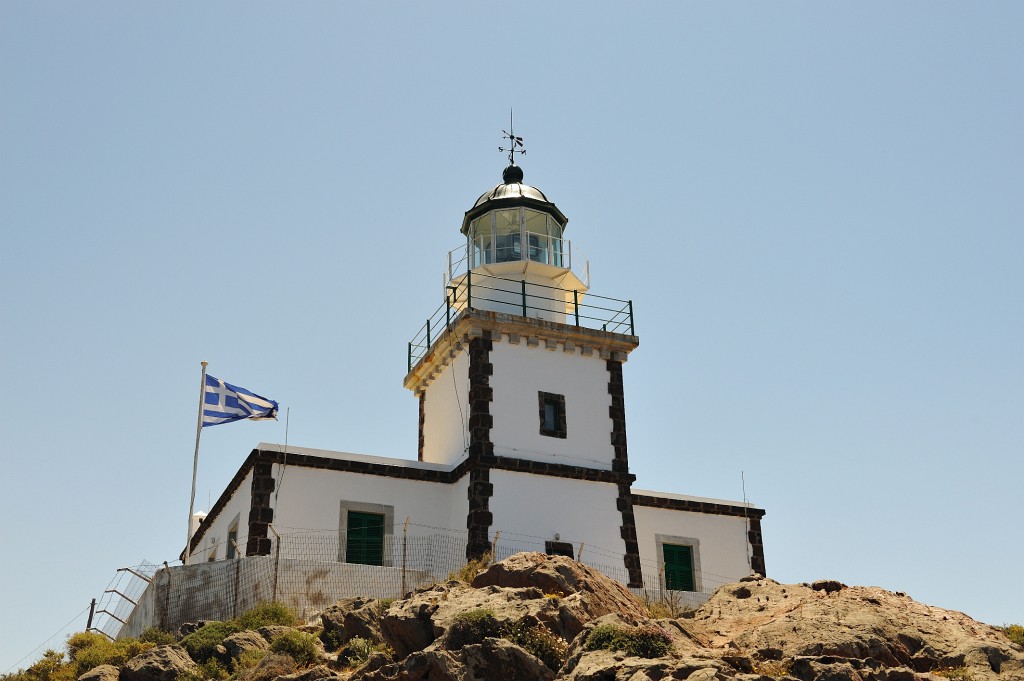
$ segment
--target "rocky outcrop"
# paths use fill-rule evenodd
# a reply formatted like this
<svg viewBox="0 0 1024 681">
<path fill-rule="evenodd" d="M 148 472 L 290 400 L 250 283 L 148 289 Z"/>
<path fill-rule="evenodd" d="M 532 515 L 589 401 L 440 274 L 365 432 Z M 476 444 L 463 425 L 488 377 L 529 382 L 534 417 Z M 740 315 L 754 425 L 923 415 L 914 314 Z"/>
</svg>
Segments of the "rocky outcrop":
<svg viewBox="0 0 1024 681">
<path fill-rule="evenodd" d="M 381 602 L 374 599 L 352 598 L 340 600 L 321 614 L 321 621 L 323 628 L 324 639 L 333 641 L 336 646 L 343 645 L 356 636 L 374 642 L 381 640 L 380 623 Z"/>
<path fill-rule="evenodd" d="M 572 645 L 556 677 L 578 681 L 656 681 L 660 679 L 716 679 L 829 681 L 933 681 L 942 675 L 981 681 L 1007 679 L 1024 680 L 1024 651 L 993 627 L 976 622 L 963 614 L 917 603 L 904 594 L 868 587 L 851 587 L 831 579 L 804 585 L 783 585 L 758 575 L 719 589 L 705 605 L 679 619 L 651 621 L 642 605 L 623 586 L 568 558 L 521 553 L 478 574 L 471 585 L 453 581 L 414 592 L 406 599 L 394 602 L 381 619 L 381 635 L 395 650 L 398 661 L 353 675 L 353 679 L 391 680 L 484 678 L 468 666 L 479 654 L 492 662 L 515 645 L 493 638 L 463 646 L 466 637 L 454 623 L 460 612 L 488 610 L 499 624 L 518 623 L 543 626 Z M 600 623 L 622 627 L 654 624 L 672 636 L 672 649 L 663 657 L 651 659 L 632 657 L 620 650 L 586 650 L 588 632 Z"/>
<path fill-rule="evenodd" d="M 398 663 L 383 666 L 371 671 L 363 669 L 357 670 L 351 678 L 366 681 L 463 681 L 471 679 L 476 681 L 553 681 L 556 674 L 537 658 L 506 640 L 495 638 L 486 638 L 482 643 L 468 645 L 456 651 L 443 650 L 436 647 L 413 653 Z"/>
<path fill-rule="evenodd" d="M 790 675 L 808 681 L 827 678 L 848 679 L 928 678 L 923 673 L 961 668 L 976 681 L 1001 678 L 1024 679 L 1024 651 L 1010 642 L 1000 631 L 960 613 L 917 603 L 904 594 L 873 587 L 848 587 L 837 582 L 823 580 L 810 585 L 783 585 L 767 578 L 721 588 L 689 619 L 679 620 L 682 631 L 709 651 L 746 657 L 756 669 L 765 661 L 791 661 Z"/>
<path fill-rule="evenodd" d="M 225 654 L 232 659 L 237 659 L 244 653 L 251 650 L 264 650 L 269 649 L 269 641 L 259 633 L 251 630 L 248 630 L 232 634 L 225 638 L 222 644 L 225 650 Z"/>
<path fill-rule="evenodd" d="M 84 673 L 78 677 L 78 681 L 118 681 L 120 670 L 118 667 L 108 664 L 102 664 Z"/>
<path fill-rule="evenodd" d="M 151 649 L 136 656 L 127 662 L 121 671 L 120 676 L 120 681 L 175 681 L 182 673 L 196 671 L 198 667 L 185 650 L 177 645 L 163 645 Z"/>
</svg>

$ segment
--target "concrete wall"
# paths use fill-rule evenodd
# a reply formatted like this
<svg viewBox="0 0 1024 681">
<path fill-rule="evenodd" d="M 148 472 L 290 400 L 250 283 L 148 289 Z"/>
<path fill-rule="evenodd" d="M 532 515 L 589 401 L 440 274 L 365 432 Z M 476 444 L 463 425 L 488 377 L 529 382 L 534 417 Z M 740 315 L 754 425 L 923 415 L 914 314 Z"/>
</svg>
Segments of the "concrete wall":
<svg viewBox="0 0 1024 681">
<path fill-rule="evenodd" d="M 714 515 L 639 506 L 634 506 L 638 542 L 643 566 L 645 587 L 656 588 L 661 584 L 657 568 L 663 559 L 659 556 L 657 540 L 661 534 L 666 543 L 689 543 L 686 539 L 696 539 L 698 543 L 694 548 L 695 572 L 700 572 L 696 590 L 710 591 L 725 583 L 733 582 L 750 574 L 745 518 L 723 515 Z"/>
<path fill-rule="evenodd" d="M 608 391 L 609 376 L 605 362 L 595 353 L 589 357 L 582 356 L 580 347 L 566 353 L 561 343 L 553 350 L 546 348 L 542 340 L 538 346 L 530 346 L 524 337 L 517 345 L 509 343 L 507 335 L 501 342 L 495 342 L 489 357 L 494 369 L 490 384 L 493 388 L 493 401 L 490 408 L 493 419 L 491 438 L 496 454 L 528 459 L 610 470 L 614 453 L 610 440 L 612 426 L 609 410 L 611 401 Z M 538 395 L 539 391 L 565 395 L 567 437 L 563 439 L 540 434 Z"/>
<path fill-rule="evenodd" d="M 469 413 L 468 392 L 469 387 L 468 372 L 468 353 L 462 351 L 430 384 L 425 393 L 425 410 L 423 460 L 443 464 L 453 464 L 465 456 L 468 439 L 467 421 Z"/>
<path fill-rule="evenodd" d="M 392 507 L 394 524 L 401 525 L 408 515 L 414 524 L 438 527 L 450 527 L 452 485 L 445 484 L 293 466 L 286 467 L 275 512 L 273 525 L 279 533 L 291 532 L 297 529 L 310 530 L 338 530 L 341 525 L 341 505 L 343 501 Z M 335 545 L 333 554 L 337 557 L 339 547 Z M 464 514 L 460 525 L 466 524 Z"/>
<path fill-rule="evenodd" d="M 209 561 L 212 555 L 216 561 L 227 557 L 227 538 L 228 532 L 234 522 L 238 522 L 238 538 L 236 543 L 244 556 L 248 534 L 248 526 L 251 501 L 252 472 L 250 471 L 209 527 L 204 533 L 201 540 L 190 556 L 190 565 Z"/>
<path fill-rule="evenodd" d="M 376 598 L 394 597 L 414 588 L 431 582 L 435 577 L 423 571 L 409 570 L 394 568 L 290 559 L 275 560 L 272 555 L 170 568 L 157 573 L 119 633 L 118 638 L 136 636 L 152 625 L 172 632 L 185 622 L 203 619 L 220 620 L 232 618 L 262 602 L 278 600 L 287 604 L 305 620 L 341 598 L 360 596 Z"/>
<path fill-rule="evenodd" d="M 611 484 L 540 476 L 497 470 L 492 470 L 489 477 L 495 489 L 489 503 L 493 518 L 491 538 L 496 530 L 501 530 L 500 546 L 522 550 L 544 551 L 544 540 L 554 540 L 557 533 L 561 541 L 570 542 L 576 547 L 582 542 L 593 549 L 588 555 L 596 555 L 593 550 L 602 549 L 609 554 L 608 563 L 621 567 L 624 548 L 619 529 L 622 523 L 622 516 L 616 507 L 617 489 Z"/>
</svg>

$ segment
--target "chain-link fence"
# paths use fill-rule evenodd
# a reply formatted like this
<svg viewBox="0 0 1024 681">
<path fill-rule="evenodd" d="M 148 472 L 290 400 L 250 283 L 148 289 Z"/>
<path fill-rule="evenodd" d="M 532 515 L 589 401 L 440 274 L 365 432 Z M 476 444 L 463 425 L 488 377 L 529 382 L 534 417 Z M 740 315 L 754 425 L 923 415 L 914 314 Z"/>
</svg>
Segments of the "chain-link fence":
<svg viewBox="0 0 1024 681">
<path fill-rule="evenodd" d="M 467 532 L 405 523 L 385 530 L 380 564 L 369 565 L 346 562 L 345 536 L 340 532 L 274 528 L 270 555 L 241 557 L 185 566 L 149 565 L 121 569 L 115 579 L 132 593 L 112 586 L 113 596 L 107 600 L 110 616 L 95 627 L 111 636 L 136 636 L 150 626 L 172 631 L 188 621 L 230 619 L 263 602 L 283 601 L 304 619 L 311 618 L 342 597 L 398 598 L 416 588 L 445 580 L 466 563 Z M 696 581 L 699 591 L 664 591 L 659 586 L 664 583 L 657 564 L 641 562 L 645 589 L 633 590 L 641 599 L 665 604 L 670 612 L 688 609 L 703 603 L 718 586 L 736 579 L 701 572 Z M 623 584 L 629 583 L 621 552 L 581 544 L 574 547 L 575 558 Z M 493 560 L 502 560 L 521 551 L 546 551 L 545 538 L 496 533 L 492 545 Z"/>
</svg>

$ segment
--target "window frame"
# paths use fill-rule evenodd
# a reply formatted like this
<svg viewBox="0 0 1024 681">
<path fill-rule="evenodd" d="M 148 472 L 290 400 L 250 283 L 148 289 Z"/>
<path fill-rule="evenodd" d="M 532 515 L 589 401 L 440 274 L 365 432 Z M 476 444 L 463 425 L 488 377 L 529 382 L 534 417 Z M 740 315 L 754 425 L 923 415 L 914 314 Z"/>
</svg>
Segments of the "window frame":
<svg viewBox="0 0 1024 681">
<path fill-rule="evenodd" d="M 655 538 L 659 575 L 659 586 L 662 591 L 702 592 L 702 583 L 700 563 L 699 539 L 690 537 L 657 534 Z M 690 551 L 692 584 L 693 590 L 681 589 L 669 589 L 664 550 L 665 545 L 687 547 Z"/>
<path fill-rule="evenodd" d="M 392 555 L 394 523 L 394 506 L 346 500 L 342 500 L 340 504 L 339 513 L 338 562 L 347 563 L 348 533 L 348 515 L 350 511 L 358 513 L 379 515 L 383 516 L 382 551 L 382 560 L 381 565 L 385 567 L 393 567 L 393 559 Z M 351 563 L 355 564 L 366 564 L 364 563 Z"/>
<path fill-rule="evenodd" d="M 539 416 L 540 424 L 539 435 L 563 439 L 567 439 L 567 421 L 565 395 L 560 394 L 538 391 Z M 555 412 L 555 428 L 547 428 L 546 408 L 548 404 L 553 405 Z"/>
</svg>

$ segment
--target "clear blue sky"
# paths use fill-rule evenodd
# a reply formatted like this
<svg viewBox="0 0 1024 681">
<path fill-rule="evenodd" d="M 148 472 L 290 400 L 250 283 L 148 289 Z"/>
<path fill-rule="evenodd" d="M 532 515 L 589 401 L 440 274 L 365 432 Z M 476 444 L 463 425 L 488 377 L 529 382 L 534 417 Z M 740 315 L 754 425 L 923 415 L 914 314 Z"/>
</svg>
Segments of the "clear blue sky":
<svg viewBox="0 0 1024 681">
<path fill-rule="evenodd" d="M 739 499 L 744 471 L 748 496 L 763 508 L 768 575 L 788 583 L 828 577 L 891 589 L 998 624 L 1024 620 L 1021 481 L 1024 477 L 1024 132 L 1024 5 L 1016 2 L 662 3 L 601 5 L 593 3 L 61 3 L 0 1 L 0 435 L 3 448 L 0 673 L 99 597 L 117 567 L 177 557 L 185 530 L 200 366 L 291 407 L 290 442 L 301 446 L 415 458 L 418 404 L 402 387 L 406 342 L 439 302 L 444 253 L 460 244 L 460 218 L 480 193 L 498 182 L 504 160 L 497 150 L 511 104 L 526 145 L 525 180 L 542 188 L 570 218 L 567 237 L 591 259 L 594 293 L 634 299 L 640 345 L 624 369 L 630 456 L 639 487 Z M 215 498 L 255 443 L 284 439 L 284 422 L 233 424 L 205 430 L 200 465 L 199 506 Z"/>
</svg>

